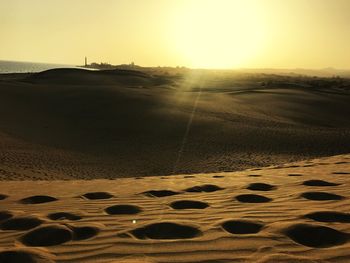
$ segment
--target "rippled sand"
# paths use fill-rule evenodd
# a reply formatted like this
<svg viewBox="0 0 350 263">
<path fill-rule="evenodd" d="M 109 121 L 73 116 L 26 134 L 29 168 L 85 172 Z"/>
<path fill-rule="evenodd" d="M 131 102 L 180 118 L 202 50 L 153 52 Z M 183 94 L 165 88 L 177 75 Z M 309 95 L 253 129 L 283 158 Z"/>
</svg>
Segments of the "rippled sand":
<svg viewBox="0 0 350 263">
<path fill-rule="evenodd" d="M 154 177 L 122 178 L 113 180 L 33 181 L 0 181 L 0 247 L 0 262 L 50 262 L 348 262 L 350 257 L 350 192 L 350 155 L 339 155 L 331 157 L 235 172 Z"/>
</svg>

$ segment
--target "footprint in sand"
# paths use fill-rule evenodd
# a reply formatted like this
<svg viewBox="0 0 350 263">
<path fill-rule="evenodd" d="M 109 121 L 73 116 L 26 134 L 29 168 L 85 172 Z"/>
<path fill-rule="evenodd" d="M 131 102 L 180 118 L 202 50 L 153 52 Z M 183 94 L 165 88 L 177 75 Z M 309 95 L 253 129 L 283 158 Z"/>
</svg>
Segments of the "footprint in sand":
<svg viewBox="0 0 350 263">
<path fill-rule="evenodd" d="M 272 199 L 261 195 L 249 194 L 243 194 L 235 197 L 239 202 L 246 203 L 264 203 L 272 201 Z"/>
<path fill-rule="evenodd" d="M 148 191 L 141 193 L 149 197 L 163 197 L 177 195 L 181 193 L 170 190 L 151 190 L 149 191 Z"/>
<path fill-rule="evenodd" d="M 314 167 L 316 165 L 314 164 L 307 164 L 305 165 L 301 166 L 303 167 Z"/>
<path fill-rule="evenodd" d="M 288 176 L 295 177 L 304 176 L 302 174 L 294 173 L 290 173 L 292 174 L 288 174 Z"/>
<path fill-rule="evenodd" d="M 269 184 L 263 183 L 253 183 L 249 185 L 246 189 L 256 191 L 269 191 L 277 189 L 277 187 Z"/>
<path fill-rule="evenodd" d="M 303 182 L 303 185 L 308 186 L 336 186 L 341 185 L 341 184 L 329 182 L 322 180 L 308 180 Z"/>
<path fill-rule="evenodd" d="M 198 228 L 181 224 L 169 222 L 164 222 L 158 223 L 148 225 L 144 227 L 138 228 L 131 231 L 131 234 L 135 237 L 139 239 L 188 239 L 196 237 L 201 235 L 202 233 Z"/>
<path fill-rule="evenodd" d="M 304 217 L 310 219 L 321 222 L 329 222 L 346 223 L 350 223 L 350 214 L 348 213 L 337 212 L 329 211 L 316 211 L 318 212 L 313 212 L 305 215 Z"/>
<path fill-rule="evenodd" d="M 9 211 L 0 211 L 0 221 L 3 221 L 13 217 L 13 214 Z"/>
<path fill-rule="evenodd" d="M 185 209 L 204 209 L 210 206 L 207 203 L 199 201 L 187 200 L 179 200 L 181 201 L 176 201 L 171 203 L 170 206 L 171 207 L 174 209 L 180 209 L 178 210 Z"/>
<path fill-rule="evenodd" d="M 81 197 L 85 199 L 92 200 L 107 199 L 111 199 L 109 198 L 115 197 L 113 195 L 107 192 L 91 192 L 89 193 L 83 194 Z"/>
<path fill-rule="evenodd" d="M 69 241 L 73 238 L 73 231 L 66 226 L 60 225 L 51 225 L 49 226 L 45 226 L 37 228 L 27 233 L 23 236 L 21 238 L 21 242 L 26 245 L 29 246 L 52 246 L 62 244 Z"/>
<path fill-rule="evenodd" d="M 248 177 L 260 177 L 263 175 L 257 174 L 249 174 Z"/>
<path fill-rule="evenodd" d="M 220 190 L 221 190 L 225 189 L 218 186 L 210 184 L 203 184 L 205 185 L 196 186 L 185 189 L 184 191 L 189 192 L 198 192 L 196 193 L 203 192 L 214 192 Z"/>
<path fill-rule="evenodd" d="M 69 220 L 74 221 L 82 219 L 83 218 L 79 216 L 72 213 L 66 212 L 55 212 L 57 213 L 52 213 L 47 216 L 49 219 L 54 220 Z"/>
<path fill-rule="evenodd" d="M 302 166 L 299 165 L 292 165 L 288 166 L 283 167 L 285 168 L 297 168 Z"/>
<path fill-rule="evenodd" d="M 276 167 L 267 168 L 270 169 L 283 169 L 285 167 L 281 166 L 274 166 Z"/>
<path fill-rule="evenodd" d="M 8 249 L 1 251 L 0 252 L 0 262 L 5 263 L 17 262 L 20 263 L 53 263 L 55 262 L 51 259 L 52 257 L 53 256 L 43 251 L 37 251 L 33 249 L 13 248 L 15 249 Z"/>
<path fill-rule="evenodd" d="M 173 177 L 169 176 L 164 176 L 162 177 L 159 178 L 165 180 L 170 179 L 175 179 Z"/>
<path fill-rule="evenodd" d="M 28 217 L 22 216 L 24 217 L 14 217 L 7 220 L 0 224 L 0 229 L 5 230 L 28 230 L 36 227 L 42 224 L 44 222 L 43 221 L 35 217 L 27 216 Z"/>
<path fill-rule="evenodd" d="M 245 220 L 230 220 L 225 222 L 221 225 L 224 230 L 232 234 L 253 234 L 257 233 L 262 229 L 264 225 L 259 223 L 249 221 Z"/>
<path fill-rule="evenodd" d="M 304 224 L 296 224 L 289 227 L 282 232 L 295 242 L 309 247 L 323 248 L 341 245 L 347 242 L 349 238 L 348 234 L 341 232 L 332 228 L 318 225 Z"/>
<path fill-rule="evenodd" d="M 95 236 L 99 233 L 99 228 L 92 226 L 69 226 L 69 227 L 73 232 L 73 237 L 72 239 L 76 241 L 80 240 L 84 240 L 89 239 Z"/>
<path fill-rule="evenodd" d="M 302 197 L 309 200 L 321 201 L 334 200 L 340 200 L 344 199 L 344 197 L 336 194 L 324 192 L 306 192 L 299 195 Z"/>
<path fill-rule="evenodd" d="M 142 210 L 140 207 L 132 205 L 115 205 L 113 206 L 107 207 L 105 210 L 107 214 L 114 215 L 128 215 L 137 214 L 141 212 Z"/>
<path fill-rule="evenodd" d="M 33 196 L 25 198 L 20 200 L 20 203 L 25 204 L 38 204 L 50 202 L 56 201 L 59 199 L 50 196 L 42 195 L 35 195 L 37 196 Z"/>
<path fill-rule="evenodd" d="M 50 226 L 45 226 L 37 228 L 27 233 L 21 237 L 21 242 L 28 246 L 50 246 L 59 245 L 67 242 L 73 240 L 83 240 L 94 237 L 98 234 L 99 230 L 97 227 L 87 226 L 81 226 L 81 227 L 65 225 L 48 225 Z"/>
</svg>

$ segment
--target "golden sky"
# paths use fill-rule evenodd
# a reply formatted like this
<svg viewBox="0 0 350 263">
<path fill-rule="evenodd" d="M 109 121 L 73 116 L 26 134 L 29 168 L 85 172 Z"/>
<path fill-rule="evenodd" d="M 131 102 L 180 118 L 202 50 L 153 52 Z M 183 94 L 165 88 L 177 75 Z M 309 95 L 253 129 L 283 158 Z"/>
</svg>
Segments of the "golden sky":
<svg viewBox="0 0 350 263">
<path fill-rule="evenodd" d="M 84 56 L 88 57 L 89 61 L 106 62 L 117 64 L 134 62 L 139 65 L 148 66 L 185 66 L 199 68 L 321 68 L 327 67 L 350 68 L 350 0 L 0 0 L 0 59 L 7 60 L 46 62 L 72 64 L 83 64 Z"/>
</svg>

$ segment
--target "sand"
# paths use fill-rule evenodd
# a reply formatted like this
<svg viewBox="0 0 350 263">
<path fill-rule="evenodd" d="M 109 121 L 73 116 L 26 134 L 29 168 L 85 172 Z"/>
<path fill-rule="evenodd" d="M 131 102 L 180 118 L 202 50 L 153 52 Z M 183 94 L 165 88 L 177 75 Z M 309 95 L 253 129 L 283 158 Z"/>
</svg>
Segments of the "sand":
<svg viewBox="0 0 350 263">
<path fill-rule="evenodd" d="M 111 180 L 31 181 L 1 181 L 0 220 L 0 262 L 222 262 L 348 262 L 350 257 L 350 216 L 349 211 L 350 155 L 346 154 L 286 164 L 224 173 L 122 178 Z"/>
<path fill-rule="evenodd" d="M 272 74 L 242 74 L 225 71 L 185 70 L 180 71 L 151 69 L 141 72 L 127 70 L 89 71 L 78 69 L 56 69 L 34 74 L 0 74 L 0 262 L 50 263 L 55 262 L 266 262 L 348 262 L 350 257 L 349 177 L 350 173 L 350 80 L 337 78 L 316 78 L 301 76 L 280 76 Z"/>
<path fill-rule="evenodd" d="M 348 153 L 350 148 L 350 79 L 317 78 L 298 76 L 283 76 L 260 74 L 240 74 L 223 71 L 187 71 L 183 74 L 168 72 L 143 72 L 118 70 L 106 71 L 89 71 L 77 69 L 55 69 L 36 74 L 0 74 L 0 180 L 36 180 L 95 179 L 146 176 L 234 171 L 331 155 Z"/>
</svg>

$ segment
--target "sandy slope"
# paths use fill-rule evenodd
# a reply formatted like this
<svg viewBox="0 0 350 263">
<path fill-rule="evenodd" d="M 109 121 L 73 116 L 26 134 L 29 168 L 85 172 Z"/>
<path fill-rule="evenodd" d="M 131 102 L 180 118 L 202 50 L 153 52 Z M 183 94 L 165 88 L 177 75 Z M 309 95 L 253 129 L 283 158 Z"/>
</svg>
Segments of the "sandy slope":
<svg viewBox="0 0 350 263">
<path fill-rule="evenodd" d="M 294 84 L 300 77 L 285 79 L 276 75 L 256 77 L 249 75 L 241 77 L 233 74 L 189 71 L 187 75 L 177 76 L 163 74 L 159 76 L 135 71 L 102 71 L 97 72 L 69 69 L 47 71 L 31 75 L 26 74 L 0 75 L 0 179 L 89 179 L 160 175 L 173 174 L 230 171 L 350 152 L 350 80 L 333 87 L 333 79 L 319 80 L 307 78 L 300 83 Z M 261 86 L 261 82 L 273 82 L 275 85 Z"/>
<path fill-rule="evenodd" d="M 350 216 L 349 211 L 350 155 L 339 155 L 331 157 L 237 172 L 211 174 L 177 175 L 164 177 L 122 178 L 113 180 L 67 181 L 1 181 L 0 246 L 4 249 L 0 254 L 0 262 L 204 262 L 348 262 L 350 257 Z"/>
</svg>

